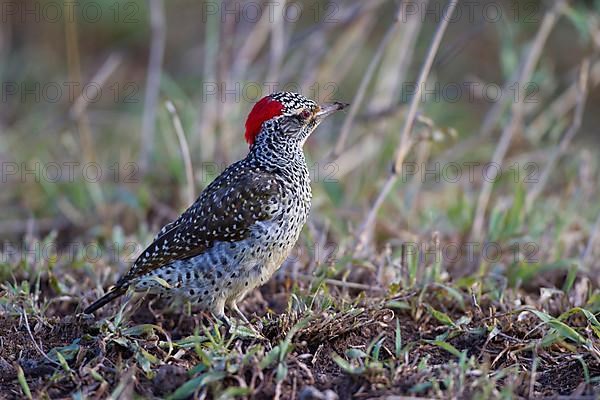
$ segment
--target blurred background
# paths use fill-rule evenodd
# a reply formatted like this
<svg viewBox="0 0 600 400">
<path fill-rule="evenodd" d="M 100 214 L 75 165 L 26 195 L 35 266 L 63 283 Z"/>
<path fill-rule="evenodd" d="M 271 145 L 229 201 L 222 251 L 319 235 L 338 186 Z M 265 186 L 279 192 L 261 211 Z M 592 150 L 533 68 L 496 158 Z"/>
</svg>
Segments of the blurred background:
<svg viewBox="0 0 600 400">
<path fill-rule="evenodd" d="M 418 116 L 408 142 L 401 140 L 409 104 L 416 95 L 418 77 L 434 34 L 448 7 L 445 1 L 283 1 L 275 3 L 248 1 L 88 1 L 70 2 L 2 0 L 0 18 L 0 75 L 2 83 L 0 114 L 0 162 L 2 166 L 0 236 L 3 240 L 2 280 L 21 274 L 13 261 L 37 255 L 23 250 L 36 241 L 51 240 L 59 252 L 76 242 L 74 257 L 57 265 L 61 268 L 81 267 L 86 277 L 97 275 L 101 264 L 108 267 L 96 285 L 108 285 L 135 255 L 124 243 L 146 244 L 157 229 L 177 215 L 227 165 L 245 155 L 244 120 L 255 101 L 276 90 L 291 90 L 321 101 L 336 100 L 352 103 L 352 109 L 331 119 L 307 142 L 306 151 L 314 181 L 314 202 L 310 221 L 299 245 L 299 256 L 288 262 L 283 274 L 333 265 L 331 275 L 347 274 L 348 259 L 355 258 L 353 272 L 380 286 L 407 278 L 396 267 L 406 255 L 406 246 L 453 245 L 464 251 L 473 242 L 475 256 L 444 256 L 438 272 L 442 280 L 491 275 L 511 286 L 558 286 L 569 272 L 585 275 L 597 285 L 599 211 L 598 83 L 600 79 L 599 1 L 480 1 L 459 3 L 449 23 L 419 99 Z M 118 242 L 125 250 L 116 259 L 84 257 L 89 242 L 103 249 Z M 394 177 L 389 178 L 399 147 L 405 150 Z M 372 208 L 387 182 L 391 184 L 378 207 Z M 487 243 L 494 243 L 494 257 L 481 253 Z M 79 292 L 72 281 L 60 290 Z M 175 112 L 169 112 L 165 102 L 173 102 Z"/>
<path fill-rule="evenodd" d="M 600 377 L 600 215 L 600 90 L 600 1 L 461 0 L 450 14 L 448 0 L 348 0 L 208 1 L 174 0 L 0 0 L 0 398 L 108 397 L 161 396 L 212 398 L 335 398 L 318 391 L 330 390 L 345 398 L 391 394 L 445 398 L 504 398 L 579 395 L 597 398 Z M 252 292 L 240 306 L 268 340 L 255 340 L 237 331 L 223 334 L 201 314 L 175 307 L 160 310 L 154 301 L 106 306 L 95 318 L 78 313 L 114 283 L 163 225 L 177 217 L 228 164 L 245 156 L 244 125 L 247 114 L 259 98 L 279 90 L 295 91 L 317 100 L 351 102 L 351 108 L 328 119 L 306 143 L 305 150 L 313 182 L 313 211 L 292 256 L 266 285 Z"/>
</svg>

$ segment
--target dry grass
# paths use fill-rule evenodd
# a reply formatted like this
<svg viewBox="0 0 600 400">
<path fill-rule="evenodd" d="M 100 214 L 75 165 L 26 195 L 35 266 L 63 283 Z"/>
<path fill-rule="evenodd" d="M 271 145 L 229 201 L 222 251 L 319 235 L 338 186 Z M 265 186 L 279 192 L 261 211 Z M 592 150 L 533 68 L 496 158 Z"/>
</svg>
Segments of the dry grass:
<svg viewBox="0 0 600 400">
<path fill-rule="evenodd" d="M 311 399 L 402 397 L 503 399 L 572 396 L 591 399 L 600 396 L 600 233 L 600 170 L 597 141 L 599 10 L 596 4 L 521 2 L 497 2 L 503 13 L 498 22 L 482 17 L 482 6 L 475 5 L 472 21 L 462 1 L 456 7 L 461 16 L 440 29 L 446 2 L 422 0 L 411 4 L 435 10 L 424 19 L 396 3 L 383 1 L 320 3 L 319 13 L 306 1 L 299 21 L 268 15 L 251 21 L 248 7 L 222 20 L 218 3 L 177 2 L 121 3 L 117 19 L 112 3 L 99 2 L 105 17 L 100 23 L 24 21 L 15 13 L 0 28 L 1 74 L 6 98 L 0 111 L 2 184 L 0 195 L 0 398 L 288 398 Z M 307 144 L 314 189 L 313 210 L 294 253 L 267 285 L 253 292 L 241 306 L 264 337 L 259 338 L 243 325 L 229 330 L 189 305 L 166 304 L 162 299 L 134 297 L 103 309 L 97 319 L 79 313 L 121 275 L 158 228 L 174 218 L 226 164 L 244 155 L 243 123 L 258 88 L 267 92 L 269 79 L 322 101 L 339 100 L 356 104 L 352 111 L 327 122 Z M 13 85 L 61 84 L 68 80 L 97 83 L 103 95 L 92 102 L 81 89 L 56 101 L 12 91 Z M 470 97 L 464 83 L 492 84 L 503 93 L 495 102 L 476 91 Z M 485 174 L 491 160 L 504 172 L 493 183 Z M 424 80 L 423 96 L 412 97 L 408 85 Z M 457 102 L 446 88 L 454 83 L 464 88 Z M 103 176 L 96 180 L 89 163 L 96 162 Z M 62 177 L 54 180 L 53 164 L 58 164 Z M 454 181 L 454 168 L 460 166 L 463 178 Z M 439 47 L 430 46 L 438 31 Z M 58 57 L 55 43 L 65 43 Z"/>
</svg>

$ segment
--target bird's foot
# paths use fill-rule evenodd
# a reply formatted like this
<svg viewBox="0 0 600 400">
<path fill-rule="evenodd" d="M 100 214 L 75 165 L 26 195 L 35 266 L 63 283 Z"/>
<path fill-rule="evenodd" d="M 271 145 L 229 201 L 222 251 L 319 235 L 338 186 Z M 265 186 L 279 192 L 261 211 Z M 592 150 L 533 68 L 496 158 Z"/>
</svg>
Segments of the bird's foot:
<svg viewBox="0 0 600 400">
<path fill-rule="evenodd" d="M 237 305 L 237 303 L 232 303 L 230 306 L 230 307 L 237 315 L 242 321 L 249 325 L 251 325 L 248 319 L 247 318 L 239 308 Z"/>
<path fill-rule="evenodd" d="M 231 333 L 235 333 L 240 336 L 251 337 L 257 338 L 263 340 L 267 340 L 262 334 L 259 329 L 251 323 L 248 319 L 241 311 L 235 303 L 234 303 L 230 305 L 230 309 L 235 312 L 238 318 L 235 325 L 230 326 L 229 331 Z"/>
<path fill-rule="evenodd" d="M 234 325 L 230 319 L 224 314 L 216 315 L 218 314 L 212 314 L 216 321 L 218 321 L 229 330 L 234 326 Z"/>
</svg>

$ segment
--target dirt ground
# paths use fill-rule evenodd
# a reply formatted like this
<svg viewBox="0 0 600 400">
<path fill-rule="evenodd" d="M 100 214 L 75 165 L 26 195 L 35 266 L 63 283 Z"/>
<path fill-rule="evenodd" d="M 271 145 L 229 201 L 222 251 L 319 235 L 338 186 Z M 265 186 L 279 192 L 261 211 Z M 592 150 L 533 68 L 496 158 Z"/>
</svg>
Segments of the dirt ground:
<svg viewBox="0 0 600 400">
<path fill-rule="evenodd" d="M 296 331 L 291 342 L 293 349 L 287 354 L 285 379 L 277 380 L 278 369 L 261 363 L 275 343 L 282 343 L 299 319 L 296 313 L 280 313 L 290 298 L 283 292 L 272 294 L 266 288 L 245 300 L 244 309 L 253 316 L 254 327 L 261 328 L 264 338 L 232 338 L 224 348 L 235 358 L 248 356 L 250 361 L 228 371 L 219 381 L 219 390 L 237 387 L 250 387 L 252 394 L 237 396 L 257 399 L 286 398 L 317 399 L 321 398 L 358 399 L 395 395 L 436 396 L 437 391 L 451 393 L 462 398 L 481 397 L 485 390 L 498 390 L 508 386 L 516 397 L 528 397 L 531 389 L 539 397 L 573 396 L 592 399 L 600 393 L 598 382 L 587 384 L 583 368 L 585 360 L 588 378 L 600 376 L 600 362 L 590 355 L 575 355 L 566 350 L 571 344 L 557 342 L 547 347 L 530 347 L 544 336 L 537 320 L 528 315 L 494 311 L 492 304 L 445 309 L 452 319 L 466 314 L 471 320 L 447 337 L 447 342 L 477 365 L 459 377 L 456 356 L 432 342 L 450 328 L 426 312 L 418 315 L 412 310 L 389 307 L 389 299 L 372 298 L 361 302 L 347 310 L 333 308 L 310 317 L 308 322 Z M 166 331 L 172 343 L 197 335 L 205 327 L 213 323 L 208 316 L 166 309 L 157 311 L 153 302 L 144 301 L 121 330 L 108 328 L 106 321 L 85 315 L 61 314 L 61 310 L 71 310 L 72 305 L 46 310 L 54 316 L 46 318 L 0 313 L 0 392 L 4 398 L 15 399 L 23 398 L 23 389 L 18 376 L 20 367 L 33 397 L 68 398 L 76 393 L 88 398 L 116 397 L 129 399 L 134 393 L 149 398 L 161 398 L 172 394 L 194 375 L 189 372 L 198 362 L 200 352 L 184 348 L 169 353 L 165 351 Z M 388 360 L 374 363 L 356 373 L 348 373 L 335 359 L 335 355 L 349 354 L 348 349 L 365 350 L 366 345 L 375 341 L 380 344 L 378 360 Z M 401 330 L 403 363 L 396 360 L 397 322 Z M 439 309 L 445 308 L 436 295 L 420 299 Z M 139 354 L 140 348 L 153 361 L 146 372 Z M 127 327 L 149 327 L 135 334 L 125 334 Z M 402 301 L 418 300 L 414 292 L 402 295 Z M 217 389 L 199 392 L 208 398 L 216 397 Z M 62 362 L 52 355 L 55 348 L 61 348 Z M 232 337 L 221 325 L 220 332 L 226 340 Z M 571 322 L 575 326 L 584 322 L 575 316 Z M 498 328 L 498 334 L 490 335 L 490 326 Z M 530 378 L 535 363 L 535 381 Z M 197 390 L 187 397 L 200 396 Z"/>
</svg>

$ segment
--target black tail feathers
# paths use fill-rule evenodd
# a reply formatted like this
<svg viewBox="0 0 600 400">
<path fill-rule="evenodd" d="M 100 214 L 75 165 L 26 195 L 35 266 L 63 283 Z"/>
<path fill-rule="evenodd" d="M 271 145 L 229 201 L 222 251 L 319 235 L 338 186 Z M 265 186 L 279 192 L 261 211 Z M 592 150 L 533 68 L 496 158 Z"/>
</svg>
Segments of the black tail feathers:
<svg viewBox="0 0 600 400">
<path fill-rule="evenodd" d="M 91 314 L 100 308 L 117 298 L 123 295 L 127 290 L 127 286 L 117 286 L 110 291 L 85 309 L 84 312 L 86 314 Z"/>
</svg>

